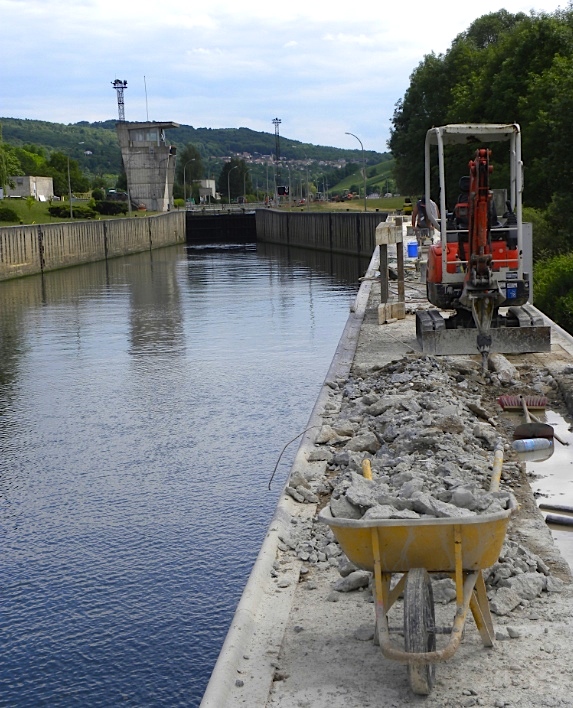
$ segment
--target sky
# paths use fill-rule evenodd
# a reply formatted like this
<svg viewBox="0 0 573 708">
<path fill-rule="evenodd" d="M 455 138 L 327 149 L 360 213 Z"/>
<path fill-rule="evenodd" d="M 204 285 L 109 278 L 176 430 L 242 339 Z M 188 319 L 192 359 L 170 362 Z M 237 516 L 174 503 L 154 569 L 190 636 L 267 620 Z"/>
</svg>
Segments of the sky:
<svg viewBox="0 0 573 708">
<path fill-rule="evenodd" d="M 348 148 L 360 147 L 354 133 L 366 149 L 385 152 L 395 105 L 408 88 L 410 75 L 426 54 L 446 52 L 454 38 L 480 16 L 503 9 L 512 12 L 552 12 L 567 5 L 550 0 L 484 0 L 478 3 L 413 0 L 404 5 L 391 1 L 356 4 L 334 0 L 288 0 L 282 4 L 221 0 L 166 0 L 162 3 L 143 0 L 0 0 L 0 116 L 68 123 L 117 119 L 117 95 L 111 84 L 116 79 L 126 80 L 125 117 L 127 121 L 174 121 L 195 127 L 226 128 L 245 127 L 274 134 L 273 118 L 280 118 L 280 137 L 314 144 Z"/>
</svg>

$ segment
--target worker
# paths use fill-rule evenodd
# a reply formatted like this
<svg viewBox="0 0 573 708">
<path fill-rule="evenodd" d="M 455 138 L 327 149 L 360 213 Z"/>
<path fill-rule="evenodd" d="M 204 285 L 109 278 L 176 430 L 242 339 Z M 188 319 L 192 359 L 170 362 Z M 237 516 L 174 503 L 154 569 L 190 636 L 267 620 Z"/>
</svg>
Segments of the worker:
<svg viewBox="0 0 573 708">
<path fill-rule="evenodd" d="M 431 198 L 427 209 L 426 204 L 426 200 L 425 196 L 421 196 L 414 207 L 412 214 L 412 226 L 416 235 L 419 246 L 433 242 L 434 229 L 438 229 L 439 210 L 435 202 Z"/>
</svg>

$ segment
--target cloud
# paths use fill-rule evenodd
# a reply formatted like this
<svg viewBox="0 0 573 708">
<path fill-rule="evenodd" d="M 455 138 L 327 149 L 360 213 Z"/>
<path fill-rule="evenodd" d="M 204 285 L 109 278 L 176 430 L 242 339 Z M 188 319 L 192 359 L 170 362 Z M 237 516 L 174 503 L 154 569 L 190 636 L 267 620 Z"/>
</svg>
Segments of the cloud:
<svg viewBox="0 0 573 708">
<path fill-rule="evenodd" d="M 67 122 L 110 119 L 117 115 L 116 98 L 111 86 L 114 77 L 128 80 L 124 110 L 129 121 L 146 118 L 144 75 L 147 83 L 150 118 L 210 127 L 246 127 L 273 132 L 272 117 L 282 118 L 281 133 L 291 138 L 320 144 L 349 145 L 345 130 L 357 133 L 369 149 L 385 150 L 394 106 L 407 89 L 410 74 L 428 52 L 445 53 L 455 36 L 480 15 L 499 10 L 498 0 L 482 0 L 479 10 L 465 4 L 452 13 L 445 0 L 431 6 L 421 0 L 412 0 L 406 17 L 403 6 L 391 4 L 361 12 L 336 12 L 330 2 L 293 0 L 279 10 L 260 11 L 260 6 L 221 0 L 196 5 L 184 0 L 172 0 L 164 7 L 145 0 L 50 0 L 0 0 L 3 40 L 0 45 L 3 91 L 2 112 L 7 116 Z M 511 12 L 530 10 L 520 0 L 509 0 L 504 7 Z"/>
</svg>

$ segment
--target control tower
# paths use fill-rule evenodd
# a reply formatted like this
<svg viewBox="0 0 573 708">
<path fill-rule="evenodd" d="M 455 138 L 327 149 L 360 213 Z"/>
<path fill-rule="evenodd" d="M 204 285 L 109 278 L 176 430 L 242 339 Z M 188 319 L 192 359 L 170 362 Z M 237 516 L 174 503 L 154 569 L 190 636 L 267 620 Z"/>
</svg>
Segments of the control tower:
<svg viewBox="0 0 573 708">
<path fill-rule="evenodd" d="M 168 143 L 165 136 L 165 130 L 180 127 L 177 122 L 123 122 L 115 124 L 127 179 L 128 194 L 132 204 L 143 205 L 150 211 L 169 211 L 173 205 L 173 190 L 176 156 L 176 148 Z"/>
</svg>

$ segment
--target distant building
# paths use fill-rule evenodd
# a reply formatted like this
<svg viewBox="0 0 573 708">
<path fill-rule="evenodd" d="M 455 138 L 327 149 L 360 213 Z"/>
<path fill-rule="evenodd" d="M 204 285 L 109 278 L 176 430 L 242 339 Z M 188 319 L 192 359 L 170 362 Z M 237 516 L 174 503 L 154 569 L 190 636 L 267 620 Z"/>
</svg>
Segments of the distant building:
<svg viewBox="0 0 573 708">
<path fill-rule="evenodd" d="M 132 202 L 143 205 L 150 211 L 168 211 L 173 205 L 173 186 L 175 171 L 176 148 L 168 143 L 165 136 L 165 129 L 176 128 L 180 125 L 173 122 L 118 122 L 116 126 L 124 166 L 127 178 L 128 192 Z"/>
<path fill-rule="evenodd" d="M 210 202 L 216 199 L 216 187 L 215 180 L 211 179 L 196 181 L 199 185 L 199 191 L 200 199 L 201 203 Z"/>
<path fill-rule="evenodd" d="M 53 178 L 41 176 L 13 176 L 8 179 L 15 184 L 14 188 L 7 186 L 5 190 L 5 197 L 27 197 L 32 196 L 38 201 L 48 201 L 54 197 L 53 184 Z"/>
</svg>

